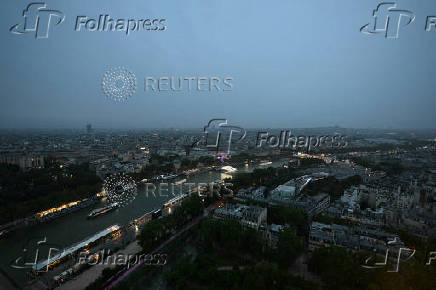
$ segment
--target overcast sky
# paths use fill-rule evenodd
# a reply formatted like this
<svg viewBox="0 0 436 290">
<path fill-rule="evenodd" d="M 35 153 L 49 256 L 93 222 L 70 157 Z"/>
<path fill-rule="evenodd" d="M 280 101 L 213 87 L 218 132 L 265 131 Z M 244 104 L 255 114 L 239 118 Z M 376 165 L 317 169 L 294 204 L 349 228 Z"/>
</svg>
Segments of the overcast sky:
<svg viewBox="0 0 436 290">
<path fill-rule="evenodd" d="M 412 11 L 416 17 L 413 23 L 400 29 L 398 39 L 385 39 L 383 34 L 369 35 L 360 33 L 360 28 L 368 22 L 379 1 L 365 0 L 270 1 L 250 0 L 146 0 L 115 1 L 111 0 L 46 0 L 47 8 L 62 11 L 66 20 L 58 26 L 50 26 L 49 39 L 36 39 L 32 33 L 20 35 L 10 33 L 9 27 L 23 22 L 22 11 L 31 2 L 20 0 L 3 0 L 0 12 L 0 83 L 1 87 L 0 108 L 0 128 L 82 128 L 89 122 L 96 128 L 136 128 L 201 127 L 213 118 L 227 118 L 231 123 L 246 127 L 315 127 L 339 125 L 345 127 L 374 128 L 436 128 L 436 27 L 430 32 L 425 32 L 426 16 L 436 15 L 436 0 L 397 1 L 397 9 Z M 127 36 L 122 32 L 104 32 L 74 31 L 76 16 L 86 16 L 97 19 L 100 14 L 126 19 L 163 18 L 167 27 L 166 31 L 136 31 Z M 145 77 L 232 77 L 232 91 L 214 92 L 189 90 L 160 92 L 143 91 Z M 124 66 L 137 76 L 137 92 L 125 102 L 115 102 L 105 96 L 100 86 L 104 72 L 115 66 Z"/>
</svg>

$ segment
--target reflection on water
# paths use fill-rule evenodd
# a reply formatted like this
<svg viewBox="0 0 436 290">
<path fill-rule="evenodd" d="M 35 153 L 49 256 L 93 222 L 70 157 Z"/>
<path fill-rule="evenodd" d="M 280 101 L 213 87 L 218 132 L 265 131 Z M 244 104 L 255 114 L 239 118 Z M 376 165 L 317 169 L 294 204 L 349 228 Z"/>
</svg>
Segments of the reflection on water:
<svg viewBox="0 0 436 290">
<path fill-rule="evenodd" d="M 26 270 L 20 269 L 15 269 L 10 267 L 10 263 L 21 255 L 23 248 L 27 241 L 37 238 L 44 237 L 47 239 L 47 243 L 51 243 L 66 248 L 112 225 L 117 224 L 123 226 L 127 224 L 131 221 L 154 209 L 159 208 L 167 201 L 175 196 L 177 193 L 171 192 L 171 187 L 166 190 L 162 190 L 160 194 L 147 194 L 145 186 L 139 186 L 137 198 L 131 203 L 112 212 L 91 220 L 86 218 L 89 213 L 93 208 L 86 208 L 49 222 L 36 225 L 21 229 L 0 240 L 0 267 L 12 278 L 20 285 L 25 285 L 26 279 Z M 207 183 L 215 181 L 219 179 L 232 178 L 230 174 L 218 172 L 205 172 L 193 176 L 187 177 L 187 183 Z M 251 172 L 255 167 L 239 168 L 237 172 Z M 283 162 L 275 162 L 268 166 L 279 166 L 284 163 Z M 93 207 L 95 208 L 105 206 L 103 201 Z"/>
<path fill-rule="evenodd" d="M 221 173 L 220 178 L 221 176 L 221 180 L 230 179 L 232 179 L 232 175 L 225 173 Z"/>
<path fill-rule="evenodd" d="M 49 222 L 35 225 L 17 230 L 4 238 L 0 239 L 0 257 L 1 255 L 0 267 L 20 285 L 24 285 L 27 279 L 26 270 L 22 269 L 15 269 L 9 266 L 11 262 L 21 255 L 23 248 L 28 240 L 41 237 L 46 237 L 48 243 L 52 243 L 64 248 L 68 248 L 73 244 L 83 240 L 88 237 L 114 224 L 125 225 L 131 221 L 154 209 L 159 208 L 168 200 L 174 197 L 179 191 L 171 191 L 171 188 L 156 191 L 156 194 L 147 194 L 145 186 L 139 186 L 138 190 L 138 194 L 135 200 L 126 206 L 117 209 L 109 213 L 98 217 L 94 219 L 87 219 L 87 216 L 93 208 L 103 207 L 105 205 L 103 201 L 90 208 L 85 208 Z M 209 173 L 202 173 L 187 178 L 187 182 L 191 183 L 208 182 L 212 182 L 220 178 L 220 172 L 211 172 Z"/>
</svg>

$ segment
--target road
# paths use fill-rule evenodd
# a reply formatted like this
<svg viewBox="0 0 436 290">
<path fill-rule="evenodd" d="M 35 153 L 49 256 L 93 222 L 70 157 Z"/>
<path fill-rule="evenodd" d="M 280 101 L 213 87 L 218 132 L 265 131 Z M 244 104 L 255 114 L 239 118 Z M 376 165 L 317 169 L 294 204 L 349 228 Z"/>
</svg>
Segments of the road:
<svg viewBox="0 0 436 290">
<path fill-rule="evenodd" d="M 223 204 L 223 201 L 219 201 L 214 204 L 209 206 L 206 211 L 205 214 L 198 217 L 193 220 L 186 225 L 179 231 L 151 252 L 150 254 L 153 254 L 159 251 L 163 248 L 181 235 L 188 230 L 197 224 L 204 218 L 210 215 L 215 209 Z M 145 262 L 145 258 L 126 271 L 104 289 L 108 290 L 112 288 L 124 279 L 131 273 Z"/>
<path fill-rule="evenodd" d="M 163 243 L 153 250 L 150 254 L 153 254 L 159 251 L 174 240 L 180 236 L 185 232 L 200 222 L 200 221 L 206 216 L 202 215 L 193 220 L 186 225 L 179 231 Z M 115 280 L 113 281 L 105 288 L 106 290 L 111 289 L 124 279 L 131 273 L 139 267 L 145 262 L 145 259 L 143 259 L 126 271 Z"/>
<path fill-rule="evenodd" d="M 84 289 L 90 284 L 95 281 L 96 277 L 100 276 L 105 268 L 111 268 L 116 267 L 112 264 L 98 264 L 93 266 L 79 275 L 73 279 L 68 281 L 60 286 L 60 290 L 69 290 Z M 113 254 L 112 256 L 116 257 L 117 254 L 131 255 L 139 253 L 142 250 L 137 241 L 133 241 L 135 242 L 130 243 L 127 247 Z M 105 259 L 108 260 L 108 258 Z"/>
</svg>

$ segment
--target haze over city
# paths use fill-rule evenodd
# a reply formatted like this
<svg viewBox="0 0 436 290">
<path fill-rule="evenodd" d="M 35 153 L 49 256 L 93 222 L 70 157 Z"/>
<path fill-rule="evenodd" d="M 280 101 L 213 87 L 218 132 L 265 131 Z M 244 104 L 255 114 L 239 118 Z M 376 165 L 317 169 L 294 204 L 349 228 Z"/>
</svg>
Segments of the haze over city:
<svg viewBox="0 0 436 290">
<path fill-rule="evenodd" d="M 178 290 L 182 289 L 293 290 L 436 290 L 436 53 L 436 1 L 324 0 L 313 1 L 207 0 L 129 1 L 111 0 L 5 0 L 0 9 L 0 290 Z"/>
<path fill-rule="evenodd" d="M 415 13 L 417 19 L 410 25 L 402 28 L 400 37 L 396 40 L 368 36 L 359 32 L 360 27 L 368 22 L 377 3 L 358 1 L 320 1 L 309 3 L 283 1 L 268 5 L 260 1 L 210 1 L 206 3 L 190 0 L 171 4 L 158 1 L 140 2 L 131 5 L 113 1 L 47 1 L 47 5 L 65 13 L 65 22 L 51 29 L 49 38 L 36 41 L 29 35 L 18 37 L 5 28 L 21 21 L 20 16 L 27 1 L 4 1 L 0 20 L 2 44 L 0 80 L 2 87 L 2 96 L 0 100 L 0 128 L 82 128 L 87 121 L 101 128 L 199 128 L 211 118 L 224 117 L 244 127 L 316 127 L 335 126 L 369 128 L 435 128 L 434 111 L 436 103 L 434 96 L 435 55 L 433 51 L 436 43 L 434 31 L 425 32 L 425 17 L 436 13 L 436 4 L 432 1 L 401 1 L 396 5 L 405 7 Z M 78 14 L 96 18 L 103 14 L 116 18 L 154 18 L 165 19 L 166 31 L 136 31 L 126 36 L 124 32 L 74 31 Z M 171 91 L 153 92 L 144 90 L 144 78 L 149 77 L 232 77 L 233 89 L 225 92 Z M 104 72 L 114 66 L 122 66 L 131 70 L 137 77 L 137 92 L 125 103 L 112 102 L 101 93 L 101 82 Z"/>
</svg>

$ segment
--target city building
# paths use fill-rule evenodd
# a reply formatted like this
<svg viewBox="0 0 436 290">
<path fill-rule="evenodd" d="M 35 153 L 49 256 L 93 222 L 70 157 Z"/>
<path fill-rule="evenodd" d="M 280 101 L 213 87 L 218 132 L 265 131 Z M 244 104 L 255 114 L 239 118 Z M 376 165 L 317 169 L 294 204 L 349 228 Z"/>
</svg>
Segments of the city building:
<svg viewBox="0 0 436 290">
<path fill-rule="evenodd" d="M 250 206 L 239 204 L 233 204 L 229 203 L 217 208 L 214 212 L 213 217 L 219 219 L 232 219 L 237 220 L 243 225 L 258 230 L 261 225 L 266 225 L 267 219 L 267 208 L 264 208 L 256 206 Z"/>
<path fill-rule="evenodd" d="M 324 247 L 337 246 L 346 248 L 355 251 L 363 250 L 385 254 L 387 249 L 395 248 L 397 252 L 402 247 L 404 247 L 404 244 L 397 235 L 391 234 L 381 231 L 369 229 L 361 226 L 355 227 L 350 227 L 341 225 L 333 224 L 330 225 L 317 222 L 312 222 L 309 234 L 309 250 L 313 250 L 320 247 Z"/>
</svg>

